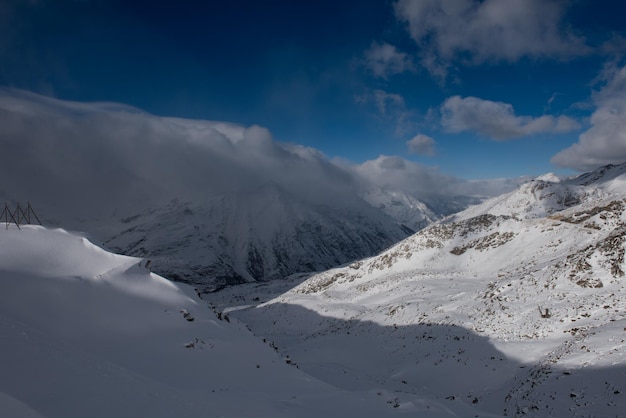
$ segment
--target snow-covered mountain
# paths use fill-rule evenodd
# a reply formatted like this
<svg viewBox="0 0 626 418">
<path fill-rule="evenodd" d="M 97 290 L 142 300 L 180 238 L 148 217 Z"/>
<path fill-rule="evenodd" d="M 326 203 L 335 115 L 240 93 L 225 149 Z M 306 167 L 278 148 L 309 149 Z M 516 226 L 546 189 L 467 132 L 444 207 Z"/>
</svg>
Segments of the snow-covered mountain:
<svg viewBox="0 0 626 418">
<path fill-rule="evenodd" d="M 409 228 L 416 232 L 445 217 L 485 201 L 489 197 L 482 195 L 455 195 L 449 194 L 439 195 L 435 194 L 423 195 L 418 199 L 415 195 L 399 190 L 382 187 L 384 188 L 373 188 L 361 194 L 362 198 L 372 206 L 390 217 L 400 224 Z M 504 188 L 507 192 L 514 188 L 513 184 L 523 184 L 531 179 L 519 179 L 519 182 L 511 182 L 511 186 Z M 491 183 L 494 185 L 499 181 L 495 180 Z"/>
<path fill-rule="evenodd" d="M 365 417 L 391 416 L 393 410 L 379 397 L 367 391 L 346 391 L 309 376 L 281 357 L 264 341 L 251 335 L 243 325 L 225 315 L 221 319 L 187 286 L 173 283 L 148 271 L 145 260 L 108 253 L 81 236 L 61 230 L 51 230 L 40 227 L 8 225 L 0 231 L 0 416 L 9 418 L 126 417 L 342 417 L 354 414 Z"/>
<path fill-rule="evenodd" d="M 609 165 L 571 179 L 562 180 L 553 174 L 547 174 L 522 185 L 516 190 L 486 201 L 450 218 L 450 221 L 470 218 L 481 214 L 488 213 L 495 215 L 507 215 L 525 219 L 545 217 L 556 212 L 579 205 L 594 204 L 621 194 L 625 187 L 624 180 L 625 164 L 620 165 Z"/>
<path fill-rule="evenodd" d="M 117 252 L 134 256 L 149 257 L 155 271 L 179 281 L 193 284 L 202 292 L 210 292 L 227 286 L 249 282 L 283 279 L 292 274 L 322 271 L 376 254 L 444 216 L 485 200 L 479 197 L 459 196 L 445 198 L 434 196 L 436 213 L 425 203 L 407 193 L 380 189 L 359 195 L 346 193 L 319 200 L 304 199 L 300 194 L 287 190 L 278 183 L 271 182 L 193 201 L 174 200 L 160 207 L 108 222 L 104 231 L 96 234 L 105 237 L 104 244 Z M 83 229 L 94 230 L 88 222 Z"/>
<path fill-rule="evenodd" d="M 162 208 L 123 219 L 116 227 L 120 232 L 112 233 L 104 244 L 122 253 L 150 258 L 152 269 L 176 280 L 194 284 L 201 292 L 212 291 L 223 286 L 247 282 L 281 279 L 297 272 L 320 271 L 377 253 L 407 236 L 413 231 L 358 199 L 329 201 L 327 205 L 303 201 L 302 197 L 290 193 L 273 182 L 262 186 L 232 194 L 225 194 L 199 203 L 174 201 Z"/>
<path fill-rule="evenodd" d="M 319 271 L 378 253 L 430 221 L 464 208 L 491 187 L 446 176 L 435 170 L 396 157 L 382 156 L 359 165 L 334 160 L 311 148 L 276 141 L 268 130 L 259 126 L 243 126 L 231 123 L 155 116 L 129 106 L 112 103 L 82 103 L 59 100 L 16 89 L 0 88 L 0 181 L 0 200 L 17 203 L 31 202 L 45 225 L 88 231 L 95 240 L 126 254 L 150 257 L 153 270 L 195 284 L 206 290 L 251 280 L 265 281 L 304 271 Z M 388 193 L 372 205 L 363 197 L 384 189 Z"/>
<path fill-rule="evenodd" d="M 550 174 L 430 226 L 376 256 L 315 275 L 287 292 L 254 308 L 242 309 L 230 305 L 252 304 L 264 298 L 262 287 L 242 288 L 232 300 L 218 294 L 211 301 L 246 323 L 255 333 L 273 341 L 283 355 L 288 355 L 304 370 L 316 377 L 347 389 L 380 390 L 391 404 L 405 411 L 415 411 L 424 399 L 436 401 L 443 409 L 429 411 L 439 416 L 619 416 L 626 408 L 626 267 L 624 260 L 626 236 L 626 164 L 604 167 L 573 179 L 561 180 Z"/>
</svg>

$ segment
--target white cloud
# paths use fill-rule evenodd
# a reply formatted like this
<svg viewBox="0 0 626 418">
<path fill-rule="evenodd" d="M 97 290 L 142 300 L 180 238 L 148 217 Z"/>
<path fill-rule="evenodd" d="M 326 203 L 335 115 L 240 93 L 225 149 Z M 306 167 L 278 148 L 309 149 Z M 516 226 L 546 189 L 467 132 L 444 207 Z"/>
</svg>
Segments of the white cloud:
<svg viewBox="0 0 626 418">
<path fill-rule="evenodd" d="M 404 114 L 407 110 L 405 100 L 401 95 L 393 93 L 388 93 L 382 90 L 375 90 L 372 95 L 372 97 L 381 115 L 391 117 L 396 117 L 399 115 Z"/>
<path fill-rule="evenodd" d="M 373 42 L 369 49 L 365 51 L 364 55 L 365 61 L 365 66 L 377 77 L 385 79 L 392 75 L 414 70 L 414 65 L 410 58 L 406 53 L 398 51 L 396 47 L 385 42 L 381 43 Z"/>
<path fill-rule="evenodd" d="M 562 133 L 569 132 L 579 129 L 580 125 L 574 120 L 565 116 L 556 117 L 548 115 L 544 115 L 536 118 L 528 116 L 517 116 L 512 105 L 501 102 L 496 102 L 473 97 L 462 98 L 458 96 L 454 96 L 447 99 L 441 107 L 443 128 L 449 132 L 456 133 L 468 131 L 477 133 L 488 138 L 496 140 L 504 140 L 544 133 Z"/>
<path fill-rule="evenodd" d="M 383 157 L 357 165 L 330 160 L 316 149 L 276 142 L 268 130 L 258 126 L 247 127 L 225 122 L 158 117 L 128 106 L 112 103 L 82 103 L 62 101 L 14 89 L 0 89 L 0 197 L 10 201 L 31 201 L 47 219 L 99 219 L 114 215 L 119 218 L 162 205 L 176 198 L 201 204 L 207 199 L 258 189 L 268 184 L 274 184 L 305 204 L 326 204 L 331 201 L 334 206 L 366 204 L 356 198 L 358 192 L 384 186 L 415 195 L 441 196 L 449 193 L 470 194 L 472 188 L 466 189 L 467 182 L 397 157 Z"/>
<path fill-rule="evenodd" d="M 421 155 L 434 156 L 436 152 L 436 148 L 434 139 L 426 135 L 422 134 L 418 134 L 410 140 L 406 142 L 409 152 Z"/>
<path fill-rule="evenodd" d="M 412 39 L 422 48 L 424 64 L 431 72 L 445 75 L 451 62 L 458 60 L 473 64 L 477 64 L 489 61 L 503 61 L 514 62 L 524 57 L 566 58 L 586 54 L 590 52 L 583 39 L 577 36 L 562 25 L 566 2 L 555 0 L 422 0 L 398 0 L 394 6 L 397 18 L 407 24 Z"/>
<path fill-rule="evenodd" d="M 358 173 L 360 177 L 366 180 L 368 185 L 384 188 L 398 189 L 417 196 L 433 194 L 437 193 L 443 195 L 451 193 L 450 188 L 462 181 L 451 176 L 447 176 L 441 173 L 436 169 L 417 164 L 396 156 L 389 156 L 381 155 L 376 159 L 367 161 L 359 165 L 354 166 L 354 170 Z"/>
<path fill-rule="evenodd" d="M 547 104 L 549 108 L 552 104 L 557 98 L 557 97 L 562 95 L 562 93 L 556 92 L 552 94 L 550 98 L 549 97 Z"/>
<path fill-rule="evenodd" d="M 626 67 L 620 67 L 613 65 L 608 65 L 601 77 L 604 83 L 603 87 L 595 94 L 593 100 L 596 108 L 590 119 L 591 127 L 579 136 L 578 142 L 556 154 L 551 160 L 553 164 L 582 171 L 594 169 L 601 165 L 622 163 L 626 161 Z"/>
<path fill-rule="evenodd" d="M 253 189 L 272 182 L 305 200 L 318 201 L 333 199 L 340 205 L 344 197 L 354 193 L 354 178 L 317 152 L 276 142 L 267 129 L 257 126 L 246 127 L 222 122 L 157 117 L 123 105 L 67 102 L 15 90 L 0 89 L 0 144 L 4 150 L 0 155 L 0 197 L 22 201 L 32 201 L 50 214 L 70 210 L 77 217 L 101 217 L 116 212 L 121 213 L 162 204 L 174 198 L 203 202 L 204 196 L 233 193 L 241 189 Z"/>
<path fill-rule="evenodd" d="M 360 104 L 365 105 L 369 104 L 374 105 L 378 117 L 384 121 L 393 124 L 395 135 L 402 136 L 415 129 L 415 113 L 407 108 L 404 98 L 401 95 L 384 91 L 384 90 L 377 89 L 355 97 L 355 101 Z"/>
<path fill-rule="evenodd" d="M 369 188 L 374 187 L 398 190 L 414 196 L 432 205 L 442 204 L 441 196 L 473 196 L 478 195 L 495 196 L 512 190 L 527 179 L 499 179 L 479 181 L 468 181 L 441 173 L 437 168 L 426 166 L 409 161 L 397 156 L 390 156 L 382 155 L 375 159 L 367 161 L 361 164 L 349 166 L 350 169 L 357 173 L 359 179 Z"/>
<path fill-rule="evenodd" d="M 554 133 L 566 133 L 575 131 L 581 129 L 581 125 L 575 120 L 571 118 L 564 116 L 560 116 L 556 118 L 556 123 L 553 130 Z"/>
</svg>

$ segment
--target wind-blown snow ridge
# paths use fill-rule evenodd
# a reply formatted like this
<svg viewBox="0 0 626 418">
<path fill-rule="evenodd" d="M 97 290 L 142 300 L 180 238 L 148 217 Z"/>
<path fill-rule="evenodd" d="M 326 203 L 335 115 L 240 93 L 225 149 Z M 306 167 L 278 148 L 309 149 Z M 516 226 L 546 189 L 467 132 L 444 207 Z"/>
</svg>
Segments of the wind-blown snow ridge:
<svg viewBox="0 0 626 418">
<path fill-rule="evenodd" d="M 316 377 L 338 378 L 323 368 L 323 358 L 335 358 L 345 373 L 342 380 L 362 387 L 381 387 L 397 390 L 399 408 L 413 403 L 414 396 L 430 396 L 445 403 L 454 413 L 463 416 L 460 408 L 471 407 L 477 413 L 514 416 L 526 415 L 557 416 L 616 416 L 626 407 L 626 285 L 624 256 L 626 237 L 626 165 L 605 167 L 573 179 L 556 181 L 547 175 L 501 197 L 495 198 L 432 225 L 374 257 L 316 275 L 286 293 L 254 309 L 233 312 L 259 334 L 277 339 L 277 345 Z M 373 365 L 366 375 L 358 375 L 366 364 Z M 353 353 L 341 353 L 345 346 L 353 347 Z"/>
</svg>

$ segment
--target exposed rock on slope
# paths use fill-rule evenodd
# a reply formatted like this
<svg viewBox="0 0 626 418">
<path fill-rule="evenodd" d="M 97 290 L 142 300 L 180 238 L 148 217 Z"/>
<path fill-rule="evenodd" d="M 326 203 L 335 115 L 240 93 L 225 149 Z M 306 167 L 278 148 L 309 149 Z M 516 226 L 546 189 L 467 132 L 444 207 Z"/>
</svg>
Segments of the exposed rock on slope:
<svg viewBox="0 0 626 418">
<path fill-rule="evenodd" d="M 314 375 L 324 376 L 323 358 L 341 358 L 345 381 L 398 391 L 398 405 L 408 405 L 416 394 L 450 400 L 450 409 L 469 406 L 479 412 L 500 415 L 615 415 L 626 406 L 624 383 L 626 376 L 626 289 L 624 256 L 626 224 L 626 165 L 608 166 L 568 181 L 550 181 L 549 175 L 522 186 L 518 190 L 456 214 L 421 231 L 374 257 L 316 275 L 293 289 L 253 310 L 234 312 L 257 333 L 274 338 L 278 346 Z M 496 354 L 484 355 L 488 350 L 468 343 L 457 347 L 455 326 L 472 333 L 464 336 L 473 342 L 485 337 Z M 362 361 L 339 353 L 341 346 L 364 347 L 359 351 L 368 364 L 381 364 L 359 376 Z M 423 376 L 436 376 L 442 385 L 429 383 Z M 334 349 L 325 348 L 321 342 L 332 340 Z M 390 366 L 388 354 L 392 346 L 394 360 Z M 431 326 L 432 334 L 420 337 Z M 385 335 L 385 343 L 374 334 Z"/>
</svg>

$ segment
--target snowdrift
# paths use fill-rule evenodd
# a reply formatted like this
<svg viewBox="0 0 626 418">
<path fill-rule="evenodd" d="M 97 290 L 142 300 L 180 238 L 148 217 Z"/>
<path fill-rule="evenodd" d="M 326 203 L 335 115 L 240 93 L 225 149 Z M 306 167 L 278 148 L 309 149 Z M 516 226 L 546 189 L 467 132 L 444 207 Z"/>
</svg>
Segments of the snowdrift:
<svg viewBox="0 0 626 418">
<path fill-rule="evenodd" d="M 175 284 L 150 272 L 142 259 L 111 254 L 96 246 L 82 236 L 62 230 L 50 230 L 37 226 L 3 226 L 0 233 L 0 416 L 16 418 L 119 417 L 192 417 L 209 416 L 242 417 L 344 416 L 353 413 L 363 416 L 379 416 L 390 407 L 366 393 L 349 393 L 311 378 L 281 358 L 271 347 L 234 320 L 219 320 L 210 308 L 200 301 L 190 287 Z"/>
</svg>

